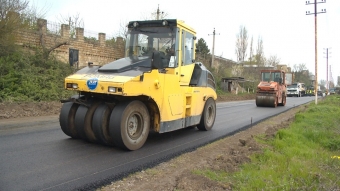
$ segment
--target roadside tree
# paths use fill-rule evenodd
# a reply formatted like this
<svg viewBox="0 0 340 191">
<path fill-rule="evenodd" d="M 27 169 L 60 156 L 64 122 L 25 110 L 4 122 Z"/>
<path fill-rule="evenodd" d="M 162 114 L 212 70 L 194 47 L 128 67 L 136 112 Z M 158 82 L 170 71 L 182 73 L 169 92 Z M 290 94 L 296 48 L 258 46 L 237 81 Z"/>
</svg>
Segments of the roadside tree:
<svg viewBox="0 0 340 191">
<path fill-rule="evenodd" d="M 266 60 L 265 55 L 264 57 L 264 53 L 263 42 L 262 37 L 259 36 L 258 39 L 256 51 L 256 54 L 254 56 L 254 60 L 256 65 L 261 66 L 265 66 Z"/>
<path fill-rule="evenodd" d="M 279 59 L 276 55 L 272 55 L 267 59 L 266 60 L 266 66 L 271 66 L 275 67 L 280 64 L 280 57 Z"/>
<path fill-rule="evenodd" d="M 248 44 L 248 32 L 245 26 L 240 26 L 239 31 L 239 32 L 236 36 L 236 42 L 235 53 L 237 57 L 237 62 L 241 62 L 245 61 L 245 59 L 247 55 L 246 50 L 247 52 Z"/>
</svg>

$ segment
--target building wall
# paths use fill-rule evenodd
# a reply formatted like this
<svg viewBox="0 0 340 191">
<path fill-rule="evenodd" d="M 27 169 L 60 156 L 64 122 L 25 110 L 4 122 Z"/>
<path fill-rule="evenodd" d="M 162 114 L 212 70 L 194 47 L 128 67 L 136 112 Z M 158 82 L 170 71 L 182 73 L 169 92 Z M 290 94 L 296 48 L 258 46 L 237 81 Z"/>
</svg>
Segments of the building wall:
<svg viewBox="0 0 340 191">
<path fill-rule="evenodd" d="M 79 61 L 78 66 L 81 67 L 86 66 L 90 62 L 97 65 L 102 65 L 111 62 L 120 58 L 124 57 L 124 51 L 125 47 L 124 43 L 123 38 L 119 37 L 117 38 L 115 43 L 111 46 L 107 46 L 105 42 L 106 41 L 106 37 L 105 33 L 98 33 L 98 43 L 89 43 L 84 41 L 84 28 L 77 28 L 75 38 L 71 38 L 69 34 L 70 30 L 69 25 L 62 24 L 60 30 L 60 35 L 52 34 L 47 31 L 47 21 L 43 19 L 38 19 L 38 30 L 32 30 L 18 31 L 18 40 L 17 44 L 21 45 L 28 48 L 40 47 L 44 47 L 50 49 L 57 47 L 50 53 L 55 55 L 58 59 L 64 62 L 69 63 L 69 50 L 74 49 L 79 51 Z"/>
</svg>

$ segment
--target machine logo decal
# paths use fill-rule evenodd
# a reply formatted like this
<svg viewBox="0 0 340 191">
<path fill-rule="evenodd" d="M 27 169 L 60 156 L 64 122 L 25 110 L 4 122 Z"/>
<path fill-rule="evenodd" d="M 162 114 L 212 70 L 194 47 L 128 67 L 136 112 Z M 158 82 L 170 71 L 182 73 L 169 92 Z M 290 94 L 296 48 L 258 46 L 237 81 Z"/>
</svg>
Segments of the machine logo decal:
<svg viewBox="0 0 340 191">
<path fill-rule="evenodd" d="M 96 74 L 98 75 L 94 74 L 87 74 L 82 77 L 84 78 L 90 78 L 105 79 L 112 79 L 116 76 L 112 75 L 100 75 Z"/>
<path fill-rule="evenodd" d="M 98 84 L 98 79 L 96 78 L 91 78 L 93 79 L 88 79 L 87 81 L 87 85 L 90 90 L 95 90 Z"/>
</svg>

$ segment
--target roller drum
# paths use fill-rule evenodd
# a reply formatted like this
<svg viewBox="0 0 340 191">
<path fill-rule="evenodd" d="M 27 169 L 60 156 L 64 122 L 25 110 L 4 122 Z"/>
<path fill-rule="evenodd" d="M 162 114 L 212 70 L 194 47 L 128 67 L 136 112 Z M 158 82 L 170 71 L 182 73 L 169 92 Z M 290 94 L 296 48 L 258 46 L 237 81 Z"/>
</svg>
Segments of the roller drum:
<svg viewBox="0 0 340 191">
<path fill-rule="evenodd" d="M 256 105 L 259 107 L 276 107 L 277 105 L 277 100 L 275 94 L 274 95 L 272 94 L 257 94 L 256 97 Z"/>
</svg>

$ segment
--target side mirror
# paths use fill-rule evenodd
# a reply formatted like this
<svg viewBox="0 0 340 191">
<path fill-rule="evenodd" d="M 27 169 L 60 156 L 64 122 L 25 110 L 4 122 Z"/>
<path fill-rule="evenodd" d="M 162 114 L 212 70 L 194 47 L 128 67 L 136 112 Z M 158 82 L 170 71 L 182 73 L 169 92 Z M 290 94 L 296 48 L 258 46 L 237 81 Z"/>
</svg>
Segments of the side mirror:
<svg viewBox="0 0 340 191">
<path fill-rule="evenodd" d="M 195 51 L 196 53 L 200 53 L 201 51 L 200 47 L 196 48 Z"/>
</svg>

